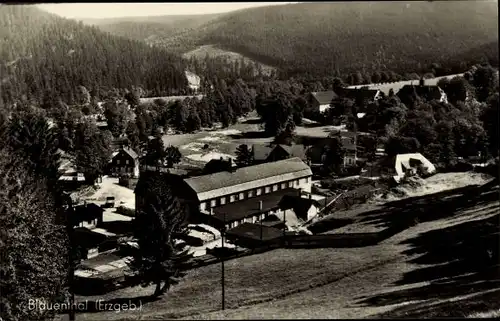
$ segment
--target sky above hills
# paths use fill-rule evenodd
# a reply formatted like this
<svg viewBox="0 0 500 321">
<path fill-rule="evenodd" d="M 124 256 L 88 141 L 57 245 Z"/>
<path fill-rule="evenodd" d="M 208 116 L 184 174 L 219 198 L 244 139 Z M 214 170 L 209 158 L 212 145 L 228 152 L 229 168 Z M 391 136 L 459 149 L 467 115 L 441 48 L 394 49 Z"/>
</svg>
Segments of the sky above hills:
<svg viewBox="0 0 500 321">
<path fill-rule="evenodd" d="M 230 3 L 214 2 L 208 3 L 203 3 L 81 3 L 49 4 L 42 4 L 38 5 L 39 8 L 66 18 L 78 19 L 89 18 L 112 18 L 121 17 L 144 16 L 177 15 L 208 14 L 227 12 L 247 8 L 292 3 L 294 2 L 242 2 Z"/>
</svg>

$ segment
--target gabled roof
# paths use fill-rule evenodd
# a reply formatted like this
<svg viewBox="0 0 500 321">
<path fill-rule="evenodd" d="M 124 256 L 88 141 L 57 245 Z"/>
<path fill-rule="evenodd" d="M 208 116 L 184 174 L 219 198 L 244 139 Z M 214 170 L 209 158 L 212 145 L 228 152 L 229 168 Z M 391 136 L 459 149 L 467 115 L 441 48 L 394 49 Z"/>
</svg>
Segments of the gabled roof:
<svg viewBox="0 0 500 321">
<path fill-rule="evenodd" d="M 265 161 L 274 148 L 274 147 L 268 145 L 258 144 L 253 144 L 252 147 L 252 151 L 254 159 L 254 160 L 261 161 Z"/>
<path fill-rule="evenodd" d="M 295 179 L 313 175 L 310 167 L 297 157 L 284 160 L 240 168 L 230 172 L 222 172 L 185 179 L 186 184 L 196 193 L 200 201 L 240 192 L 251 189 Z"/>
<path fill-rule="evenodd" d="M 329 105 L 332 101 L 333 100 L 338 98 L 338 95 L 333 91 L 322 91 L 320 92 L 312 92 L 312 96 L 317 100 L 320 105 Z"/>
<path fill-rule="evenodd" d="M 128 148 L 125 147 L 120 150 L 124 152 L 127 154 L 135 160 L 138 159 L 139 156 L 138 155 L 136 152 L 129 148 Z M 118 152 L 117 154 L 112 157 L 114 157 L 120 153 Z"/>
<path fill-rule="evenodd" d="M 298 144 L 294 144 L 290 146 L 283 144 L 275 145 L 271 145 L 253 144 L 252 147 L 252 151 L 254 156 L 254 160 L 261 161 L 266 161 L 269 156 L 274 149 L 278 146 L 282 148 L 287 152 L 290 157 L 297 157 L 302 160 L 306 160 L 306 150 L 304 145 Z"/>
<path fill-rule="evenodd" d="M 306 154 L 306 149 L 304 145 L 300 144 L 294 144 L 290 146 L 282 144 L 278 146 L 282 147 L 285 151 L 287 151 L 291 158 L 292 157 L 297 157 L 303 160 L 307 159 Z"/>
</svg>

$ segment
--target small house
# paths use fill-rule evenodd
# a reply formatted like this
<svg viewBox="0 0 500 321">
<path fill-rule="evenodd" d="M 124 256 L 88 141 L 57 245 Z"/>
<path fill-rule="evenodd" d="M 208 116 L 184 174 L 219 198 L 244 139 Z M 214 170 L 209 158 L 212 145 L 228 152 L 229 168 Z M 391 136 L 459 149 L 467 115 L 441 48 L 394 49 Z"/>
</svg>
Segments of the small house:
<svg viewBox="0 0 500 321">
<path fill-rule="evenodd" d="M 73 208 L 73 213 L 71 213 L 70 221 L 72 222 L 72 226 L 76 227 L 80 227 L 95 228 L 103 222 L 103 213 L 104 211 L 102 207 L 96 204 L 92 203 L 87 203 L 89 204 L 78 205 Z"/>
<path fill-rule="evenodd" d="M 306 198 L 302 197 L 299 195 L 284 195 L 279 204 L 281 210 L 283 210 L 286 218 L 286 214 L 295 214 L 297 218 L 307 221 L 311 219 L 318 214 L 319 207 L 321 207 L 319 203 L 311 198 L 312 197 Z"/>
<path fill-rule="evenodd" d="M 421 174 L 430 175 L 436 172 L 435 166 L 426 158 L 422 154 L 418 153 L 410 153 L 408 154 L 398 154 L 395 159 L 395 167 L 396 175 L 393 177 L 396 182 L 399 182 L 405 175 L 410 174 L 410 175 L 415 174 L 420 170 L 425 171 Z"/>
<path fill-rule="evenodd" d="M 332 102 L 338 99 L 339 99 L 339 97 L 334 91 L 330 90 L 331 91 L 312 92 L 310 97 L 309 102 L 312 107 L 312 110 L 315 112 L 324 113 L 330 106 Z"/>
<path fill-rule="evenodd" d="M 122 147 L 119 151 L 114 154 L 110 162 L 110 170 L 113 175 L 118 176 L 126 176 L 136 178 L 139 176 L 139 157 L 137 153 L 130 148 Z"/>
<path fill-rule="evenodd" d="M 436 85 L 426 85 L 424 79 L 421 79 L 418 85 L 405 85 L 398 91 L 397 95 L 401 101 L 405 104 L 410 104 L 412 98 L 415 94 L 420 97 L 428 101 L 434 100 L 438 100 L 440 102 L 448 102 L 447 96 L 443 89 Z"/>
<path fill-rule="evenodd" d="M 259 164 L 278 161 L 290 158 L 296 157 L 300 159 L 305 162 L 307 161 L 306 150 L 304 145 L 298 144 L 294 144 L 290 146 L 282 144 L 269 144 L 271 145 L 254 144 L 252 147 L 252 155 L 254 164 Z"/>
<path fill-rule="evenodd" d="M 344 153 L 343 166 L 346 167 L 355 166 L 358 160 L 357 155 L 357 137 L 356 133 L 352 132 L 345 131 L 341 131 L 336 133 L 331 134 L 331 136 L 340 136 Z M 333 137 L 329 137 L 327 138 L 319 140 L 307 150 L 307 156 L 312 164 L 322 164 L 324 159 L 327 148 L 332 143 Z"/>
</svg>

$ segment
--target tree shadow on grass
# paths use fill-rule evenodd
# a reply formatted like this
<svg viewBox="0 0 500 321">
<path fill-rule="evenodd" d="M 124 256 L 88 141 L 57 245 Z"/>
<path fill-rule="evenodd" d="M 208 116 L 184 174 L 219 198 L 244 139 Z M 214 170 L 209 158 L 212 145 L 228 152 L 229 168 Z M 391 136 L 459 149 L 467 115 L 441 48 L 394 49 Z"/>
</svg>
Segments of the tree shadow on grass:
<svg viewBox="0 0 500 321">
<path fill-rule="evenodd" d="M 264 131 L 247 131 L 249 132 L 245 132 L 238 134 L 233 134 L 228 136 L 232 138 L 233 139 L 255 139 L 268 138 L 273 137 Z"/>
<path fill-rule="evenodd" d="M 480 205 L 487 206 L 483 214 L 493 216 L 463 223 L 437 230 L 432 230 L 400 243 L 412 246 L 404 254 L 411 258 L 408 262 L 418 265 L 425 265 L 403 275 L 402 279 L 393 284 L 394 286 L 409 285 L 427 281 L 427 285 L 361 298 L 359 304 L 366 306 L 375 306 L 399 304 L 411 301 L 426 301 L 406 305 L 380 315 L 378 317 L 416 317 L 445 316 L 462 317 L 494 306 L 487 302 L 500 302 L 500 276 L 499 253 L 500 235 L 499 231 L 500 215 L 498 208 L 487 205 L 498 201 L 498 187 L 494 188 L 490 185 L 468 189 L 453 190 L 440 195 L 450 197 L 439 200 L 434 196 L 432 201 L 424 201 L 424 197 L 416 200 L 416 209 L 405 210 L 401 201 L 391 205 L 399 209 L 393 214 L 401 217 L 394 217 L 392 213 L 387 213 L 383 217 L 377 217 L 378 220 L 385 220 L 388 225 L 395 224 L 402 228 L 416 219 L 421 222 L 457 215 L 457 211 Z M 456 302 L 441 302 L 440 300 L 455 298 L 460 296 L 470 296 L 457 300 L 463 302 L 458 310 Z"/>
</svg>

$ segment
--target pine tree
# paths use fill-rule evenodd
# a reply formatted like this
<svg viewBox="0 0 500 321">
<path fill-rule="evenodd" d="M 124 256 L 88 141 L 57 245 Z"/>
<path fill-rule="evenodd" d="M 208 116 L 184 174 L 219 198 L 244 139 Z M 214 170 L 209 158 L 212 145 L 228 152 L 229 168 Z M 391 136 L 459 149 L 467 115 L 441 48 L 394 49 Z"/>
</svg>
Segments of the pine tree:
<svg viewBox="0 0 500 321">
<path fill-rule="evenodd" d="M 235 163 L 236 163 L 238 167 L 243 167 L 252 165 L 253 161 L 253 157 L 252 152 L 248 147 L 248 145 L 244 144 L 242 144 L 237 147 L 235 154 L 236 154 L 236 158 Z"/>
<path fill-rule="evenodd" d="M 136 272 L 137 281 L 143 286 L 155 285 L 154 297 L 161 295 L 173 285 L 177 284 L 184 275 L 192 255 L 188 253 L 186 246 L 177 242 L 175 238 L 187 233 L 186 227 L 187 215 L 186 207 L 179 201 L 165 177 L 156 173 L 144 173 L 140 178 L 135 191 L 138 201 L 136 205 L 135 234 L 139 249 L 130 262 L 131 269 Z"/>
</svg>

